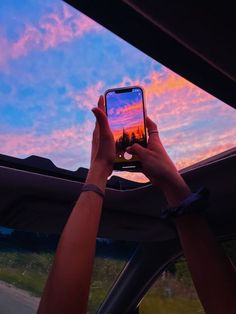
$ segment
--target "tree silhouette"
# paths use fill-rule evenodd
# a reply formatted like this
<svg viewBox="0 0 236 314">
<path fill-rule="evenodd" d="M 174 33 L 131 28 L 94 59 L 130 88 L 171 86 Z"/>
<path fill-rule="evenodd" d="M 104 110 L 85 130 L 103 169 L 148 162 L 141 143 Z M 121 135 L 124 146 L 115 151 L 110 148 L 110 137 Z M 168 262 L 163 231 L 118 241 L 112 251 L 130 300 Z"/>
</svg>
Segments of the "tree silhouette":
<svg viewBox="0 0 236 314">
<path fill-rule="evenodd" d="M 126 128 L 123 128 L 122 136 L 119 137 L 116 141 L 116 150 L 117 154 L 120 154 L 125 151 L 127 147 L 133 145 L 134 143 L 138 143 L 144 146 L 145 142 L 145 135 L 143 131 L 138 127 L 136 130 L 136 132 L 132 132 L 131 134 L 124 129 Z"/>
</svg>

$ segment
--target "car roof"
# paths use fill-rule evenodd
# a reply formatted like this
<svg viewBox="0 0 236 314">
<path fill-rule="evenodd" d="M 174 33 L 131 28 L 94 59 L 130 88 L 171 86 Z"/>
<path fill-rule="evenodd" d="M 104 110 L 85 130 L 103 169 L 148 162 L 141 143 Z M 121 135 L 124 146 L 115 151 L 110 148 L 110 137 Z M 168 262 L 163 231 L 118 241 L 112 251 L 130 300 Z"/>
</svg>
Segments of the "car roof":
<svg viewBox="0 0 236 314">
<path fill-rule="evenodd" d="M 233 107 L 236 108 L 236 95 L 235 91 L 236 81 L 236 66 L 235 57 L 236 53 L 235 32 L 235 7 L 233 3 L 225 5 L 214 3 L 192 3 L 156 1 L 151 0 L 145 1 L 138 0 L 90 1 L 82 0 L 78 1 L 74 0 L 66 0 L 67 3 L 75 7 L 131 44 L 164 65 L 206 91 Z"/>
<path fill-rule="evenodd" d="M 0 175 L 1 195 L 0 224 L 7 227 L 30 231 L 38 231 L 56 233 L 60 233 L 81 190 L 83 182 L 75 178 L 74 172 L 70 177 L 68 172 L 66 177 L 60 176 L 60 171 L 57 176 L 49 174 L 32 172 L 32 168 L 27 169 L 17 168 L 15 163 L 13 167 L 0 161 L 1 167 Z M 164 197 L 159 189 L 149 184 L 136 184 L 131 187 L 128 180 L 115 177 L 108 182 L 99 232 L 98 236 L 119 240 L 142 241 L 163 241 L 177 239 L 174 229 L 168 224 L 159 219 L 160 210 L 165 204 Z M 181 171 L 184 178 L 194 191 L 203 185 L 211 191 L 211 205 L 208 212 L 210 220 L 215 227 L 219 236 L 236 233 L 235 199 L 236 171 L 235 163 L 236 159 L 236 148 L 219 155 Z M 128 189 L 124 186 L 128 184 Z"/>
</svg>

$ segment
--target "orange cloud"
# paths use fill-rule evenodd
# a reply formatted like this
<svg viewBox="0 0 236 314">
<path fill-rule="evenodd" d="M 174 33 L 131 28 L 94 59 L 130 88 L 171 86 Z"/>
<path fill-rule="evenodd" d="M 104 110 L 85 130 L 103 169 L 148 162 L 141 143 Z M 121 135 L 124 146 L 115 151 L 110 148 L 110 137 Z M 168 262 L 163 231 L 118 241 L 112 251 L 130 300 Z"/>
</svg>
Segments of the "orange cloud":
<svg viewBox="0 0 236 314">
<path fill-rule="evenodd" d="M 232 127 L 222 132 L 215 134 L 215 130 L 208 129 L 207 131 L 205 130 L 203 134 L 199 134 L 197 131 L 193 131 L 188 134 L 182 132 L 178 132 L 175 136 L 162 138 L 163 143 L 169 153 L 176 164 L 178 169 L 182 169 L 186 167 L 208 158 L 236 146 L 236 127 L 232 126 Z"/>
<path fill-rule="evenodd" d="M 137 103 L 129 104 L 120 108 L 117 108 L 115 113 L 119 115 L 124 114 L 131 111 L 131 112 L 134 111 L 139 112 L 142 107 L 142 102 Z"/>
<path fill-rule="evenodd" d="M 142 80 L 137 80 L 133 81 L 128 78 L 124 78 L 120 86 L 127 82 L 131 85 L 138 85 L 144 88 L 146 99 L 147 113 L 158 125 L 163 143 L 171 157 L 176 164 L 178 169 L 182 169 L 186 167 L 236 146 L 236 125 L 232 123 L 236 111 L 191 83 L 175 74 L 168 69 L 164 69 L 159 72 L 152 72 Z M 135 173 L 126 173 L 121 175 L 128 179 L 132 179 L 141 182 L 145 182 L 145 178 Z M 221 126 L 225 122 L 225 129 Z"/>
<path fill-rule="evenodd" d="M 101 96 L 104 92 L 104 88 L 105 84 L 103 81 L 99 81 L 95 84 L 90 86 L 84 90 L 80 91 L 81 92 L 75 91 L 71 91 L 68 93 L 68 97 L 69 97 L 73 100 L 75 105 L 74 107 L 78 108 L 82 110 L 90 110 L 97 105 L 100 94 Z"/>
<path fill-rule="evenodd" d="M 203 151 L 199 152 L 200 151 L 195 151 L 194 154 L 193 154 L 188 157 L 183 158 L 183 157 L 176 160 L 175 161 L 176 166 L 178 170 L 180 170 L 192 165 L 193 165 L 198 162 L 218 154 L 236 146 L 236 141 L 235 139 L 232 143 L 228 143 L 224 144 L 222 143 L 217 145 L 213 147 L 209 147 Z M 144 183 L 149 181 L 144 174 L 140 173 L 139 173 L 120 172 L 118 175 L 126 179 L 131 180 L 138 182 Z M 234 132 L 234 136 L 236 134 L 235 130 Z"/>
</svg>

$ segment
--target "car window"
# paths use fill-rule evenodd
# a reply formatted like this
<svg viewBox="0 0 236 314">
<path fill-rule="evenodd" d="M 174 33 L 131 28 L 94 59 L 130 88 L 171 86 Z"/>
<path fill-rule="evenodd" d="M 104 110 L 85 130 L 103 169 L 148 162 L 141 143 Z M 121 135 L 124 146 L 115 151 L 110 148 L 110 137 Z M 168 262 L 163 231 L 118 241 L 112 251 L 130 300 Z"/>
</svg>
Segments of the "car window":
<svg viewBox="0 0 236 314">
<path fill-rule="evenodd" d="M 116 280 L 118 276 L 125 266 L 127 262 L 133 254 L 136 248 L 137 243 L 133 242 L 121 241 L 114 241 L 106 239 L 98 239 L 96 245 L 96 256 L 93 269 L 92 282 L 90 289 L 88 309 L 88 314 L 95 314 L 109 292 Z"/>
<path fill-rule="evenodd" d="M 35 314 L 39 304 L 43 289 L 50 271 L 59 237 L 58 235 L 37 233 L 20 231 L 1 227 L 0 232 L 0 310 L 1 314 L 15 313 L 28 314 Z M 97 313 L 96 311 L 108 292 L 120 272 L 123 268 L 127 260 L 134 251 L 136 244 L 127 242 L 115 242 L 105 239 L 98 239 L 92 279 L 89 298 L 89 314 Z"/>
<path fill-rule="evenodd" d="M 163 314 L 203 314 L 205 313 L 202 307 L 192 281 L 190 273 L 185 259 L 182 257 L 175 262 L 170 264 L 166 270 L 161 275 L 148 292 L 140 304 L 140 314 L 156 314 L 154 313 Z M 223 245 L 226 252 L 230 258 L 234 265 L 236 265 L 236 239 L 231 241 L 228 241 Z"/>
<path fill-rule="evenodd" d="M 141 85 L 145 89 L 147 113 L 158 125 L 162 140 L 168 152 L 180 169 L 235 146 L 236 142 L 235 110 L 213 97 L 130 45 L 72 7 L 60 0 L 51 1 L 29 0 L 21 1 L 0 1 L 0 42 L 1 46 L 0 67 L 0 132 L 1 148 L 0 153 L 21 158 L 36 155 L 51 159 L 58 167 L 75 170 L 79 167 L 89 167 L 91 134 L 94 126 L 94 118 L 90 110 L 97 102 L 98 96 L 108 88 L 132 85 Z M 145 177 L 140 174 L 118 174 L 139 181 L 147 181 Z"/>
</svg>

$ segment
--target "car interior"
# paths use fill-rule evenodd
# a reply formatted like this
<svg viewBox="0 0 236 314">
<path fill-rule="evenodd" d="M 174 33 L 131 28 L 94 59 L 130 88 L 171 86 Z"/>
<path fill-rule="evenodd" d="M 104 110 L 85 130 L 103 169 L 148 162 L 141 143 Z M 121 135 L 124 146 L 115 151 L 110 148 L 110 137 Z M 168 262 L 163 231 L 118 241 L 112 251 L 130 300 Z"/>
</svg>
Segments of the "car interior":
<svg viewBox="0 0 236 314">
<path fill-rule="evenodd" d="M 235 26 L 235 9 L 233 5 L 223 6 L 219 4 L 183 3 L 147 0 L 102 1 L 88 0 L 65 0 L 66 4 L 81 12 L 148 56 L 162 64 L 232 108 L 236 108 L 236 65 L 235 61 L 236 47 L 234 38 Z M 170 273 L 183 266 L 184 260 L 180 244 L 174 226 L 170 223 L 163 222 L 159 217 L 161 209 L 165 206 L 165 200 L 160 190 L 153 186 L 148 182 L 138 182 L 115 173 L 108 180 L 101 221 L 98 234 L 95 268 L 95 276 L 101 259 L 118 260 L 117 265 L 107 264 L 114 276 L 106 284 L 106 288 L 100 296 L 96 299 L 89 309 L 89 313 L 109 314 L 156 313 L 176 314 L 181 313 L 204 313 L 195 294 L 191 299 L 187 311 L 169 308 L 162 305 L 155 306 L 155 302 L 151 292 L 151 288 L 166 281 Z M 89 168 L 81 167 L 74 171 L 56 166 L 49 158 L 34 155 L 22 158 L 1 153 L 0 158 L 0 195 L 1 199 L 0 212 L 0 225 L 7 230 L 14 230 L 14 245 L 7 240 L 8 236 L 7 231 L 0 236 L 4 254 L 18 247 L 25 252 L 27 240 L 35 252 L 50 252 L 55 249 L 59 237 L 82 188 Z M 180 169 L 180 172 L 193 191 L 204 185 L 210 190 L 210 205 L 206 214 L 210 226 L 222 244 L 236 243 L 236 191 L 236 154 L 235 139 L 232 139 L 233 147 Z M 165 286 L 162 298 L 171 299 L 173 290 L 170 286 Z M 0 271 L 0 280 L 13 284 L 10 279 Z M 229 252 L 236 263 L 236 246 L 232 247 Z M 93 281 L 92 291 L 100 290 L 99 282 Z M 42 235 L 42 243 L 39 237 L 32 238 L 31 234 Z M 21 288 L 21 279 L 15 286 Z M 36 313 L 26 309 L 23 313 Z M 155 288 L 159 294 L 161 288 Z"/>
</svg>

